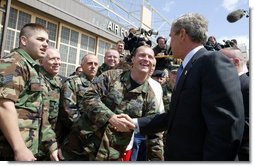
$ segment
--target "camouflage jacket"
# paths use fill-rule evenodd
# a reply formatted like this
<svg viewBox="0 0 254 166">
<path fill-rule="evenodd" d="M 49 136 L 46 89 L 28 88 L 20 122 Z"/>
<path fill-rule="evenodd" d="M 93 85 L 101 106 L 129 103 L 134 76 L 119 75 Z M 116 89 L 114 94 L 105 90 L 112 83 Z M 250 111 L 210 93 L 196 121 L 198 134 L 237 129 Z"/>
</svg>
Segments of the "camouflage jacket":
<svg viewBox="0 0 254 166">
<path fill-rule="evenodd" d="M 108 122 L 109 118 L 114 114 L 119 114 L 124 113 L 129 115 L 130 117 L 135 118 L 151 115 L 159 113 L 158 104 L 153 91 L 147 81 L 142 85 L 130 91 L 127 90 L 131 87 L 130 76 L 130 71 L 116 70 L 109 70 L 93 80 L 93 84 L 87 89 L 83 98 L 83 105 L 86 107 L 78 122 L 73 125 L 73 131 L 67 140 L 65 149 L 77 154 L 83 155 L 90 160 L 117 160 L 121 157 L 130 141 L 133 132 L 125 133 L 117 132 L 112 129 L 111 128 Z M 161 133 L 155 133 L 157 134 L 148 135 L 148 160 L 163 160 L 163 146 Z"/>
<path fill-rule="evenodd" d="M 59 114 L 56 129 L 57 129 L 56 134 L 57 132 L 58 143 L 59 141 L 60 145 L 64 138 L 69 132 L 73 123 L 77 121 L 79 118 L 81 114 L 84 109 L 82 103 L 81 105 L 81 100 L 87 88 L 90 84 L 91 82 L 89 81 L 84 73 L 81 73 L 79 76 L 75 75 L 68 78 L 63 85 L 61 89 L 61 98 Z"/>
<path fill-rule="evenodd" d="M 48 97 L 44 99 L 45 107 L 49 109 L 48 111 L 49 113 L 48 119 L 53 129 L 55 129 L 59 108 L 60 103 L 60 90 L 62 86 L 62 84 L 60 76 L 57 75 L 53 77 L 49 75 L 45 69 L 43 68 L 42 67 L 40 73 L 43 78 L 44 78 L 46 85 L 48 89 L 47 91 L 44 91 Z"/>
<path fill-rule="evenodd" d="M 165 111 L 166 112 L 168 112 L 170 108 L 169 106 L 170 106 L 172 91 L 173 93 L 173 89 L 168 83 L 164 83 L 162 86 L 163 94 L 163 100 Z"/>
<path fill-rule="evenodd" d="M 111 69 L 109 67 L 107 64 L 104 63 L 100 66 L 99 67 L 96 75 L 98 76 L 104 72 Z"/>
<path fill-rule="evenodd" d="M 14 102 L 18 115 L 18 121 L 21 134 L 25 142 L 27 147 L 31 150 L 33 154 L 37 157 L 40 150 L 47 150 L 53 151 L 57 148 L 57 144 L 55 139 L 55 135 L 54 131 L 50 128 L 42 132 L 41 128 L 43 125 L 48 123 L 48 119 L 43 117 L 48 113 L 43 112 L 43 99 L 47 97 L 44 92 L 47 88 L 44 79 L 37 73 L 40 71 L 40 67 L 23 49 L 18 49 L 9 55 L 5 57 L 0 60 L 0 98 L 10 99 Z M 13 153 L 11 148 L 9 144 L 0 131 L 0 152 L 5 152 L 0 154 L 8 155 L 5 157 L 13 157 Z"/>
</svg>

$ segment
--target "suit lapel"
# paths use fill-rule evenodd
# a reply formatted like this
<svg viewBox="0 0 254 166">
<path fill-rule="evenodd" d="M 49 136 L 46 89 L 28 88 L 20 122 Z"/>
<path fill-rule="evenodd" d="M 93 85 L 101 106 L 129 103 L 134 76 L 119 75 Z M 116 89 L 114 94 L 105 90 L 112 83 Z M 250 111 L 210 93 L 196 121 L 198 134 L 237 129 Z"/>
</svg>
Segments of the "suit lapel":
<svg viewBox="0 0 254 166">
<path fill-rule="evenodd" d="M 183 71 L 178 81 L 178 82 L 173 91 L 171 99 L 169 115 L 168 130 L 170 129 L 174 118 L 177 107 L 177 106 L 179 103 L 179 97 L 181 93 L 186 78 L 191 71 L 192 66 L 193 66 L 197 59 L 201 57 L 207 51 L 204 47 L 194 54 L 194 55 L 191 59 L 187 64 L 183 70 Z"/>
</svg>

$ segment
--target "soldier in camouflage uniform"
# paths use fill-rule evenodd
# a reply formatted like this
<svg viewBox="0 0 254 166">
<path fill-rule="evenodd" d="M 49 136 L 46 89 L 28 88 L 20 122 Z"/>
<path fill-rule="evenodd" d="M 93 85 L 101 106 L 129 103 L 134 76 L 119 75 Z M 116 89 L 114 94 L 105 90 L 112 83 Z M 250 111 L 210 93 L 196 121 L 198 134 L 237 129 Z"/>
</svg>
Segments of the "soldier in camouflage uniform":
<svg viewBox="0 0 254 166">
<path fill-rule="evenodd" d="M 171 98 L 171 94 L 173 89 L 172 90 L 169 82 L 168 77 L 169 76 L 167 76 L 165 71 L 163 70 L 155 70 L 152 76 L 153 79 L 157 81 L 157 82 L 161 84 L 162 89 L 163 93 L 163 99 L 164 109 L 167 113 L 169 110 L 169 106 Z"/>
<path fill-rule="evenodd" d="M 58 76 L 61 64 L 61 59 L 60 54 L 58 50 L 54 48 L 48 48 L 46 52 L 46 56 L 38 61 L 40 62 L 40 63 L 43 68 L 42 69 L 40 73 L 41 75 L 45 80 L 46 84 L 48 88 L 48 98 L 45 99 L 47 104 L 48 104 L 47 108 L 49 108 L 49 121 L 53 129 L 55 129 L 55 127 L 57 119 L 59 107 L 60 94 L 60 90 L 62 86 L 62 81 L 59 75 Z"/>
<path fill-rule="evenodd" d="M 67 142 L 70 141 L 66 137 L 69 133 L 74 122 L 76 122 L 79 118 L 84 110 L 85 110 L 85 106 L 82 105 L 81 100 L 87 88 L 90 84 L 92 80 L 96 75 L 98 68 L 98 57 L 93 54 L 87 54 L 83 57 L 81 65 L 82 69 L 82 73 L 79 75 L 72 76 L 68 78 L 66 82 L 64 83 L 62 88 L 61 91 L 61 107 L 57 123 L 57 136 L 59 144 L 62 144 L 63 141 Z M 64 146 L 62 146 L 63 155 L 65 158 L 65 160 L 71 160 L 66 153 L 67 153 Z M 79 159 L 76 156 L 75 160 Z"/>
<path fill-rule="evenodd" d="M 46 119 L 47 118 L 53 130 L 55 130 L 55 127 L 58 114 L 59 107 L 60 93 L 60 89 L 62 85 L 61 80 L 61 79 L 58 75 L 60 69 L 61 61 L 60 54 L 57 49 L 52 48 L 48 48 L 46 52 L 46 56 L 43 58 L 39 59 L 39 61 L 42 67 L 40 71 L 40 75 L 44 80 L 46 84 L 47 90 L 43 91 L 44 95 L 44 96 L 48 96 L 43 99 L 43 112 L 45 112 L 44 117 L 42 118 Z M 49 160 L 49 155 L 44 153 L 46 152 L 41 150 L 39 152 L 40 160 Z M 43 132 L 47 132 L 48 128 L 48 124 L 43 123 L 41 128 Z M 45 137 L 41 137 L 42 141 L 47 139 L 48 135 L 45 135 Z M 40 149 L 43 149 L 44 144 L 42 144 Z"/>
<path fill-rule="evenodd" d="M 175 86 L 176 76 L 177 71 L 177 67 L 169 71 L 168 77 L 165 79 L 167 79 L 165 83 L 163 85 L 162 83 L 163 95 L 163 100 L 165 108 L 165 111 L 168 112 L 170 107 L 169 107 L 171 100 L 172 93 Z"/>
<path fill-rule="evenodd" d="M 44 116 L 49 112 L 44 112 L 43 101 L 47 96 L 43 93 L 47 88 L 43 79 L 40 75 L 39 77 L 40 65 L 34 61 L 45 56 L 48 45 L 48 34 L 46 29 L 41 25 L 33 23 L 26 24 L 21 30 L 20 35 L 19 49 L 14 49 L 12 53 L 0 60 L 0 130 L 1 128 L 0 137 L 0 159 L 3 160 L 32 161 L 37 160 L 37 157 L 40 158 L 39 151 L 42 150 L 46 153 L 50 153 L 53 160 L 58 160 L 57 153 L 57 145 L 54 132 L 49 124 L 47 116 Z M 42 127 L 47 128 L 47 130 L 41 131 Z"/>
<path fill-rule="evenodd" d="M 147 161 L 146 146 L 147 146 L 146 142 L 146 136 L 139 133 L 135 133 L 134 135 L 134 139 L 133 146 L 131 150 L 131 154 L 130 161 Z M 160 113 L 163 113 L 164 111 L 163 97 L 162 99 L 163 93 L 161 85 L 161 84 L 152 78 L 156 65 L 156 60 L 154 57 L 153 65 L 151 71 L 150 70 L 148 81 L 153 90 L 155 94 L 155 96 L 159 104 L 159 109 Z"/>
<path fill-rule="evenodd" d="M 84 99 L 83 104 L 86 108 L 77 122 L 73 125 L 73 129 L 68 138 L 70 142 L 66 142 L 65 147 L 71 157 L 80 156 L 78 160 L 86 159 L 87 160 L 120 160 L 124 152 L 132 137 L 133 131 L 129 129 L 136 127 L 124 118 L 117 118 L 121 113 L 128 114 L 131 118 L 136 118 L 159 113 L 158 103 L 155 97 L 155 94 L 148 82 L 147 79 L 152 66 L 152 61 L 154 58 L 153 50 L 147 46 L 142 46 L 137 49 L 132 58 L 132 69 L 129 71 L 125 71 L 120 69 L 116 70 L 110 70 L 103 73 L 98 77 L 93 80 L 93 84 L 84 90 Z M 161 132 L 147 136 L 148 144 L 148 160 L 163 160 L 163 146 Z"/>
<path fill-rule="evenodd" d="M 119 64 L 120 60 L 119 53 L 116 49 L 112 48 L 110 48 L 110 49 L 106 51 L 104 58 L 104 63 L 98 68 L 97 75 L 98 76 L 102 73 L 106 71 L 111 69 L 115 69 L 118 64 Z"/>
<path fill-rule="evenodd" d="M 164 82 L 166 83 L 162 84 L 163 95 L 163 99 L 164 107 L 165 112 L 168 112 L 170 107 L 168 106 L 170 106 L 172 91 L 173 93 L 173 86 L 172 88 L 168 82 Z"/>
</svg>

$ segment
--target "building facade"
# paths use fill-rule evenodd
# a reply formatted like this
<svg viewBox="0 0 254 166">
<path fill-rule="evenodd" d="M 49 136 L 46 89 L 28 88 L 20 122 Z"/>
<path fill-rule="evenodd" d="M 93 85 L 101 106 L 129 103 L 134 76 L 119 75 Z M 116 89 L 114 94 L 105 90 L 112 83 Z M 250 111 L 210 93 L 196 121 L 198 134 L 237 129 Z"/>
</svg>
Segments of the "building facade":
<svg viewBox="0 0 254 166">
<path fill-rule="evenodd" d="M 105 51 L 114 46 L 116 41 L 124 38 L 124 36 L 128 35 L 128 30 L 120 24 L 86 6 L 78 0 L 11 0 L 9 16 L 6 34 L 3 42 L 4 46 L 4 52 L 2 56 L 6 55 L 14 48 L 18 47 L 19 32 L 23 25 L 27 23 L 34 22 L 44 25 L 49 31 L 49 45 L 60 50 L 62 62 L 60 74 L 65 76 L 69 76 L 74 71 L 76 67 L 80 65 L 80 62 L 83 56 L 88 53 L 92 53 L 98 56 L 100 65 L 102 64 Z M 4 12 L 0 12 L 1 29 L 0 33 L 2 33 L 4 18 Z M 2 9 L 6 4 L 6 0 L 0 0 L 0 5 Z"/>
</svg>

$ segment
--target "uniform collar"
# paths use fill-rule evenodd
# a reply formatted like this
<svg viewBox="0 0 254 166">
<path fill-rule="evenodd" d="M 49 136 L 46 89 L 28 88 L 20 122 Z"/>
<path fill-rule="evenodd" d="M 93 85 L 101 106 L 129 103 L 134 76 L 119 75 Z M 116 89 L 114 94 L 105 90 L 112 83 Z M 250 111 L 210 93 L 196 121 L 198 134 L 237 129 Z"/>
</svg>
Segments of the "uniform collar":
<svg viewBox="0 0 254 166">
<path fill-rule="evenodd" d="M 33 59 L 31 57 L 27 52 L 20 48 L 16 50 L 19 54 L 23 57 L 33 66 L 35 66 L 39 64 Z"/>
<path fill-rule="evenodd" d="M 121 76 L 121 82 L 123 82 L 123 83 L 128 90 L 130 86 L 131 88 L 131 83 L 130 79 L 131 75 L 130 73 L 131 73 L 130 71 L 126 71 L 122 73 Z M 130 92 L 143 93 L 141 92 L 146 93 L 149 91 L 149 87 L 148 80 L 145 81 L 145 82 L 136 88 L 131 90 Z"/>
</svg>

